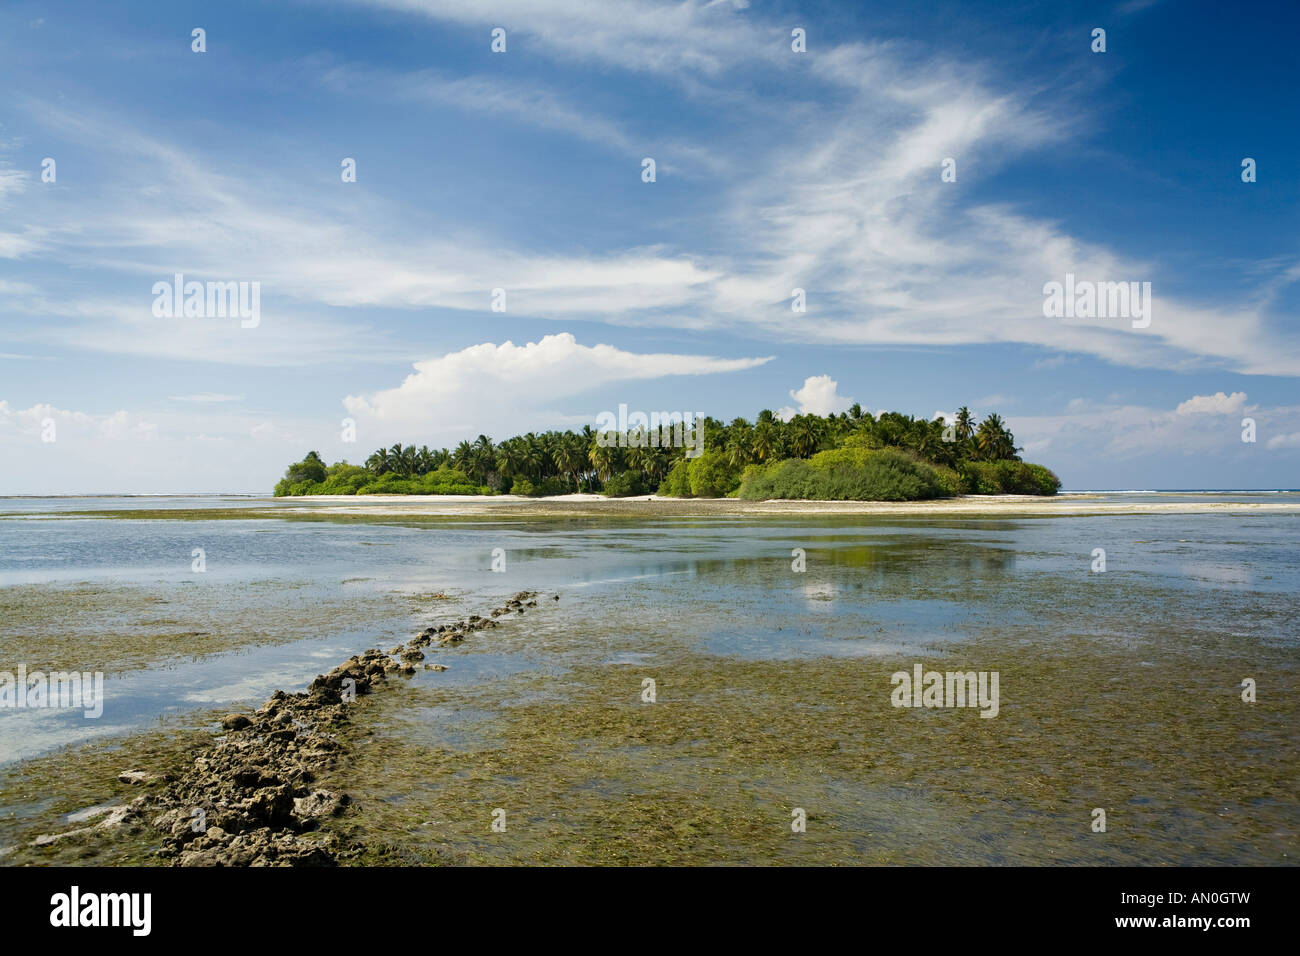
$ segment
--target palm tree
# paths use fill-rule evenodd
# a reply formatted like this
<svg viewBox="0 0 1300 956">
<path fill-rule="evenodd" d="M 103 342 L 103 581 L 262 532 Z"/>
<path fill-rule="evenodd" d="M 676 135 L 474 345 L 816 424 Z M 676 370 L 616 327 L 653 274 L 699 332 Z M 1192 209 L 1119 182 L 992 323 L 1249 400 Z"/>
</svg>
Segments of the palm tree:
<svg viewBox="0 0 1300 956">
<path fill-rule="evenodd" d="M 468 475 L 471 469 L 471 461 L 473 454 L 473 447 L 467 440 L 462 440 L 451 455 L 451 459 L 455 467 L 463 471 Z"/>
<path fill-rule="evenodd" d="M 427 445 L 422 445 L 416 453 L 415 462 L 415 470 L 417 475 L 423 475 L 428 473 L 436 468 L 434 453 L 429 449 Z"/>
<path fill-rule="evenodd" d="M 724 447 L 728 463 L 735 468 L 741 468 L 753 461 L 750 445 L 744 434 L 731 436 Z"/>
<path fill-rule="evenodd" d="M 820 443 L 821 421 L 817 416 L 809 415 L 798 415 L 791 421 L 791 447 L 796 457 L 807 458 L 816 452 Z"/>
<path fill-rule="evenodd" d="M 589 452 L 589 458 L 601 482 L 609 479 L 617 463 L 617 448 L 613 446 L 592 445 Z"/>
<path fill-rule="evenodd" d="M 520 474 L 521 468 L 521 458 L 519 446 L 519 439 L 514 438 L 501 442 L 496 449 L 496 466 L 502 477 L 513 478 Z"/>
<path fill-rule="evenodd" d="M 367 459 L 365 467 L 376 475 L 381 475 L 390 470 L 391 465 L 391 461 L 388 449 L 384 448 L 380 448 Z"/>
<path fill-rule="evenodd" d="M 520 452 L 520 465 L 526 477 L 535 480 L 541 480 L 548 459 L 541 441 L 535 433 L 530 432 L 521 439 Z"/>
<path fill-rule="evenodd" d="M 981 422 L 975 437 L 975 444 L 981 458 L 985 460 L 1017 460 L 1016 453 L 1019 449 L 1015 446 L 1014 437 L 1006 428 L 1000 416 L 996 414 L 990 414 Z"/>
<path fill-rule="evenodd" d="M 958 446 L 953 442 L 945 440 L 945 433 L 947 429 L 946 420 L 941 417 L 937 418 L 928 424 L 922 452 L 931 461 L 939 465 L 954 466 L 958 459 Z"/>
<path fill-rule="evenodd" d="M 491 439 L 484 435 L 480 434 L 471 447 L 469 458 L 469 465 L 480 482 L 486 484 L 492 484 L 493 477 L 496 473 L 495 450 Z"/>
<path fill-rule="evenodd" d="M 625 454 L 625 461 L 630 469 L 639 470 L 643 472 L 648 472 L 653 463 L 653 450 L 646 444 L 634 444 L 630 442 Z"/>
<path fill-rule="evenodd" d="M 554 460 L 557 470 L 572 479 L 575 492 L 579 490 L 580 486 L 579 478 L 584 466 L 586 458 L 584 453 L 587 445 L 582 436 L 567 432 L 557 440 L 553 455 Z"/>
<path fill-rule="evenodd" d="M 647 471 L 653 481 L 657 485 L 667 473 L 671 465 L 672 459 L 671 449 L 664 447 L 649 448 Z"/>
<path fill-rule="evenodd" d="M 975 432 L 974 420 L 970 411 L 967 406 L 963 405 L 958 410 L 955 417 L 956 433 L 956 437 L 959 441 L 964 442 L 971 438 Z"/>
<path fill-rule="evenodd" d="M 403 447 L 400 443 L 396 443 L 388 449 L 390 470 L 402 477 L 409 477 L 409 470 L 407 470 Z"/>
<path fill-rule="evenodd" d="M 751 447 L 751 451 L 755 460 L 761 463 L 768 461 L 774 454 L 776 450 L 776 432 L 770 419 L 761 421 L 754 427 Z"/>
</svg>

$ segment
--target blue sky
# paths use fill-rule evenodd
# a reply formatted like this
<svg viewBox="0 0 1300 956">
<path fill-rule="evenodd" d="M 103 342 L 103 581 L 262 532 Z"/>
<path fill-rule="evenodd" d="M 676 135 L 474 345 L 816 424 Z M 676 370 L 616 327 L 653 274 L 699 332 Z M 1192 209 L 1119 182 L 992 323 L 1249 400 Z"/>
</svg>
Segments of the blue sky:
<svg viewBox="0 0 1300 956">
<path fill-rule="evenodd" d="M 288 0 L 278 3 L 96 3 L 5 3 L 0 17 L 0 451 L 7 461 L 0 493 L 268 491 L 287 463 L 310 448 L 355 461 L 394 441 L 434 444 L 590 423 L 605 409 L 691 410 L 727 420 L 765 408 L 840 411 L 850 403 L 929 416 L 961 406 L 1005 416 L 1031 459 L 1054 467 L 1069 488 L 1296 487 L 1300 453 L 1300 138 L 1295 117 L 1297 5 L 1272 2 L 1239 16 L 1214 3 L 785 3 L 534 0 Z M 1043 285 L 1069 274 L 1097 282 L 1151 282 L 1152 321 L 1044 317 Z M 261 283 L 260 319 L 155 317 L 152 286 L 179 271 L 189 280 Z M 1256 160 L 1257 182 L 1241 182 L 1244 157 Z M 791 29 L 806 30 L 806 53 L 791 50 Z M 1091 52 L 1093 28 L 1106 29 L 1106 52 Z M 357 182 L 342 182 L 340 163 L 355 158 Z M 805 289 L 807 312 L 791 311 L 792 289 Z M 493 28 L 506 30 L 506 52 L 491 52 Z M 192 29 L 206 30 L 206 53 L 192 52 Z M 493 288 L 506 290 L 505 312 L 490 310 Z M 356 422 L 357 443 L 342 441 L 342 419 Z M 1245 417 L 1256 421 L 1257 441 L 1240 440 Z M 656 181 L 642 182 L 643 158 L 656 160 Z M 940 180 L 944 159 L 956 160 L 956 182 Z"/>
</svg>

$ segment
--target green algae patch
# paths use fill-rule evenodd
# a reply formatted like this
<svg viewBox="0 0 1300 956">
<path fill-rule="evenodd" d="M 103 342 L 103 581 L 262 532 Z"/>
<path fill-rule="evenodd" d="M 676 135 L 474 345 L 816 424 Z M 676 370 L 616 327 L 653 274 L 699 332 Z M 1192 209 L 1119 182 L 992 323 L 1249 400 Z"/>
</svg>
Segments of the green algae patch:
<svg viewBox="0 0 1300 956">
<path fill-rule="evenodd" d="M 288 643 L 318 633 L 372 625 L 376 618 L 420 611 L 421 602 L 403 595 L 354 588 L 332 593 L 290 581 L 268 581 L 216 586 L 187 583 L 146 587 L 110 584 L 16 585 L 0 589 L 0 670 L 13 670 L 21 661 L 28 669 L 94 671 L 115 674 L 175 659 L 196 659 L 253 646 Z"/>
<path fill-rule="evenodd" d="M 193 760 L 194 754 L 212 743 L 211 725 L 220 718 L 216 711 L 190 714 L 168 727 L 106 741 L 101 739 L 0 768 L 0 865 L 82 866 L 99 865 L 154 866 L 163 863 L 155 854 L 163 834 L 148 825 L 94 829 L 109 809 L 125 805 L 142 794 L 162 786 L 164 774 L 179 775 Z M 137 768 L 158 776 L 148 782 L 133 784 L 120 782 L 117 775 Z M 83 828 L 85 832 L 64 836 L 42 846 L 31 845 L 41 837 Z"/>
<path fill-rule="evenodd" d="M 1155 665 L 1149 644 L 1139 653 L 1082 635 L 1050 642 L 986 637 L 925 659 L 926 669 L 1000 671 L 1001 712 L 989 720 L 973 709 L 897 709 L 890 704 L 891 672 L 909 669 L 913 661 L 814 659 L 780 663 L 676 652 L 656 664 L 580 666 L 558 677 L 531 674 L 466 691 L 411 685 L 383 693 L 357 718 L 351 756 L 327 785 L 348 790 L 358 804 L 354 813 L 329 825 L 365 848 L 354 863 L 583 864 L 1277 864 L 1295 860 L 1297 836 L 1291 785 L 1300 769 L 1290 742 L 1298 714 L 1292 695 L 1273 694 L 1270 703 L 1244 704 L 1238 689 L 1241 664 L 1230 652 L 1162 645 Z M 1296 666 L 1286 653 L 1263 651 L 1250 662 L 1276 688 L 1294 686 Z M 458 730 L 456 742 L 403 726 L 397 715 L 419 707 Z M 1178 679 L 1152 680 L 1149 667 L 1177 668 Z M 1106 809 L 1107 832 L 1093 832 L 1093 809 Z M 642 702 L 643 679 L 656 679 L 657 700 Z M 494 811 L 504 811 L 505 831 L 493 830 Z M 792 830 L 800 810 L 806 817 L 806 832 Z"/>
<path fill-rule="evenodd" d="M 693 653 L 681 638 L 664 635 L 647 663 L 580 664 L 560 673 L 530 673 L 468 687 L 396 679 L 361 699 L 343 738 L 344 758 L 318 784 L 350 794 L 354 806 L 325 827 L 353 849 L 341 858 L 349 864 L 664 865 L 831 864 L 1284 864 L 1295 860 L 1297 837 L 1292 783 L 1300 770 L 1290 741 L 1298 714 L 1291 695 L 1271 693 L 1254 705 L 1241 701 L 1235 651 L 1194 641 L 1146 642 L 1139 647 L 1075 634 L 1047 642 L 1020 634 L 981 637 L 923 659 L 926 670 L 998 670 L 1001 679 L 998 717 L 982 718 L 978 709 L 898 709 L 890 703 L 891 675 L 916 660 L 820 658 L 775 662 Z M 212 738 L 210 714 L 170 729 L 74 748 L 0 771 L 0 862 L 5 864 L 152 863 L 159 836 L 149 828 L 86 834 L 35 849 L 27 845 L 39 835 L 67 828 L 66 813 L 133 798 L 150 785 L 120 785 L 116 774 L 133 767 L 178 774 Z M 1272 688 L 1295 686 L 1296 665 L 1286 649 L 1253 651 L 1250 667 Z M 1095 807 L 1107 810 L 1107 832 L 1091 829 Z M 1177 668 L 1178 680 L 1152 679 L 1155 667 Z M 646 677 L 655 680 L 655 702 L 644 700 Z"/>
</svg>

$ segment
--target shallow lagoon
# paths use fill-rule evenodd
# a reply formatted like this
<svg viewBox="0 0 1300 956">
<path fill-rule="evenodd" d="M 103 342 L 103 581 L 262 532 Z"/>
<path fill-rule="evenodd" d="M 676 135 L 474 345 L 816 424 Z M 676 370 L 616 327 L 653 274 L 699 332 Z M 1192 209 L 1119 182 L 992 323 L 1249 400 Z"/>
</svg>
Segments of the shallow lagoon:
<svg viewBox="0 0 1300 956">
<path fill-rule="evenodd" d="M 271 520 L 104 520 L 50 517 L 0 520 L 0 601 L 10 599 L 0 645 L 38 664 L 40 646 L 59 647 L 65 669 L 103 659 L 108 699 L 102 721 L 52 711 L 0 713 L 0 758 L 13 762 L 95 734 L 122 736 L 209 711 L 259 703 L 275 689 L 296 690 L 352 652 L 397 644 L 419 627 L 482 612 L 518 589 L 543 591 L 539 612 L 431 658 L 451 669 L 421 673 L 368 710 L 349 787 L 369 809 L 350 824 L 361 843 L 396 847 L 397 858 L 601 862 L 608 847 L 598 834 L 533 825 L 533 838 L 493 844 L 482 838 L 469 786 L 558 801 L 595 828 L 603 801 L 621 800 L 646 861 L 840 861 L 852 845 L 862 862 L 917 860 L 879 833 L 907 830 L 911 812 L 927 847 L 957 819 L 984 820 L 957 854 L 968 863 L 1025 860 L 1286 862 L 1294 853 L 1297 810 L 1278 798 L 1296 778 L 1295 683 L 1300 557 L 1294 515 L 1209 515 L 962 519 L 806 517 L 342 523 Z M 1076 794 L 1080 784 L 1061 762 L 1093 762 L 1102 788 L 1133 781 L 1153 792 L 1124 795 L 1123 806 L 1166 808 L 1140 853 L 1047 835 L 1038 796 Z M 918 663 L 1002 672 L 1002 715 L 889 709 L 889 672 Z M 721 775 L 748 780 L 742 790 L 691 804 L 705 836 L 663 838 L 682 804 L 659 786 L 698 788 Z M 791 846 L 775 802 L 796 800 L 822 800 L 820 836 Z M 788 754 L 748 737 L 752 723 L 806 740 L 806 751 Z M 1200 803 L 1217 795 L 1253 820 L 1205 819 Z M 1260 704 L 1238 702 L 1242 677 L 1260 681 Z M 1086 757 L 1058 736 L 1067 730 L 1104 751 Z M 1036 834 L 995 851 L 990 835 L 1019 832 Z M 662 687 L 656 705 L 639 701 L 645 675 Z M 1093 548 L 1106 549 L 1107 572 L 1091 573 Z M 493 548 L 506 550 L 506 573 L 490 571 Z M 205 549 L 207 572 L 192 572 L 192 547 Z M 429 799 L 459 808 L 432 815 L 422 811 Z M 806 572 L 791 570 L 794 548 L 806 552 Z M 997 794 L 998 766 L 1014 792 Z M 1186 850 L 1188 832 L 1204 846 Z"/>
</svg>

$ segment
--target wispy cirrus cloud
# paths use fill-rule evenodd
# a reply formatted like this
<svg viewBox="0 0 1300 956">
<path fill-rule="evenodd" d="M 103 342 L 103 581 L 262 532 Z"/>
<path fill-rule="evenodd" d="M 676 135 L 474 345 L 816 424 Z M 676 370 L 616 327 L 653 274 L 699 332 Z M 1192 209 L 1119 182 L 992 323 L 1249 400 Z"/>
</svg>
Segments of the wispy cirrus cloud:
<svg viewBox="0 0 1300 956">
<path fill-rule="evenodd" d="M 1282 256 L 1252 294 L 1218 303 L 1168 294 L 1161 265 L 1070 234 L 1064 227 L 992 197 L 973 200 L 966 184 L 1070 140 L 1086 120 L 1036 105 L 1036 90 L 1007 87 L 983 68 L 936 55 L 921 61 L 883 43 L 843 42 L 821 36 L 805 61 L 789 51 L 788 25 L 733 4 L 636 2 L 596 6 L 562 0 L 484 5 L 467 1 L 358 0 L 426 20 L 478 28 L 504 23 L 514 38 L 511 51 L 650 76 L 670 85 L 690 77 L 692 97 L 727 96 L 763 121 L 766 137 L 684 136 L 735 173 L 720 178 L 717 193 L 674 226 L 672 242 L 641 242 L 636 228 L 576 251 L 466 217 L 429 232 L 397 196 L 368 191 L 365 202 L 298 169 L 265 169 L 254 155 L 213 159 L 113 119 L 96 119 L 45 103 L 25 104 L 33 119 L 81 140 L 95 142 L 124 169 L 148 160 L 154 178 L 131 189 L 126 176 L 68 206 L 18 209 L 27 231 L 0 235 L 0 256 L 78 263 L 124 277 L 155 278 L 177 272 L 262 281 L 266 296 L 282 308 L 307 361 L 345 351 L 349 334 L 367 355 L 383 337 L 366 334 L 367 317 L 320 319 L 310 310 L 443 309 L 482 314 L 495 288 L 506 290 L 511 315 L 625 326 L 715 330 L 779 342 L 950 347 L 1020 343 L 1098 357 L 1118 365 L 1172 369 L 1221 368 L 1249 374 L 1300 375 L 1300 337 L 1278 314 L 1279 295 L 1300 278 L 1300 266 Z M 364 97 L 404 97 L 492 110 L 586 140 L 633 151 L 635 134 L 532 80 L 325 66 L 321 78 Z M 146 304 L 104 293 L 109 313 L 92 327 L 37 329 L 31 334 L 99 349 L 273 364 L 289 351 L 270 349 L 255 360 L 242 346 L 197 350 L 211 335 L 185 329 L 132 339 L 118 334 Z M 1137 331 L 1123 321 L 1043 318 L 1042 286 L 1069 273 L 1101 280 L 1152 280 L 1156 299 L 1151 327 Z M 87 309 L 50 289 L 16 303 L 31 315 L 67 315 Z M 764 96 L 735 79 L 797 69 L 804 83 Z M 957 182 L 940 181 L 940 162 L 955 159 Z M 806 290 L 807 313 L 790 311 L 795 288 Z"/>
<path fill-rule="evenodd" d="M 238 402 L 243 400 L 244 396 L 222 393 L 205 392 L 188 395 L 171 396 L 170 401 L 204 404 Z"/>
<path fill-rule="evenodd" d="M 659 75 L 680 81 L 686 75 L 716 76 L 739 65 L 764 61 L 774 66 L 782 64 L 782 54 L 789 50 L 789 26 L 744 17 L 748 2 L 626 0 L 616 3 L 588 3 L 581 0 L 500 0 L 488 6 L 471 0 L 345 0 L 352 3 L 422 16 L 433 20 L 483 29 L 485 47 L 490 29 L 500 26 L 516 36 L 514 49 L 519 52 L 533 44 L 551 57 Z"/>
</svg>

